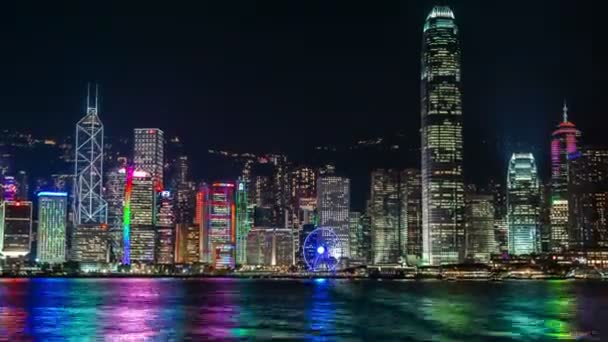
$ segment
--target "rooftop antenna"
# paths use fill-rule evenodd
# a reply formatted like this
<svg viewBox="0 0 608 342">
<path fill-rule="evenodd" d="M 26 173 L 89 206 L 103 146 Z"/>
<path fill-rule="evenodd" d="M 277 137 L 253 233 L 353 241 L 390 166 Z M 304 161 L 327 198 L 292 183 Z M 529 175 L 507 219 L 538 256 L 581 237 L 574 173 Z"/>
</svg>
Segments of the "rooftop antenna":
<svg viewBox="0 0 608 342">
<path fill-rule="evenodd" d="M 87 85 L 87 112 L 90 107 L 90 82 L 88 82 Z"/>
<path fill-rule="evenodd" d="M 98 111 L 98 93 L 99 87 L 97 83 L 95 86 L 95 109 L 97 113 Z"/>
<path fill-rule="evenodd" d="M 564 99 L 563 116 L 563 122 L 567 122 L 568 120 L 568 108 L 566 100 Z"/>
</svg>

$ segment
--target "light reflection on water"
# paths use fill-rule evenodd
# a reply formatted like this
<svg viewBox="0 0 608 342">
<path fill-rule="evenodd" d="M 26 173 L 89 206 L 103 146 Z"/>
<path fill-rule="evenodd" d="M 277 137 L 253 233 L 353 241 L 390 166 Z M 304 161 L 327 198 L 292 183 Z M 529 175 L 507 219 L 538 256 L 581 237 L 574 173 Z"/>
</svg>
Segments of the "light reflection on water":
<svg viewBox="0 0 608 342">
<path fill-rule="evenodd" d="M 62 339 L 152 340 L 213 339 L 217 340 L 261 338 L 324 340 L 443 340 L 447 341 L 554 340 L 558 339 L 571 340 L 592 332 L 597 341 L 608 334 L 608 283 L 590 283 L 567 281 L 537 282 L 532 281 L 491 283 L 481 282 L 462 283 L 432 282 L 414 282 L 326 280 L 248 280 L 226 279 L 187 280 L 171 279 L 37 279 L 25 280 L 3 279 L 0 283 L 0 339 L 17 340 L 25 339 L 54 340 Z"/>
</svg>

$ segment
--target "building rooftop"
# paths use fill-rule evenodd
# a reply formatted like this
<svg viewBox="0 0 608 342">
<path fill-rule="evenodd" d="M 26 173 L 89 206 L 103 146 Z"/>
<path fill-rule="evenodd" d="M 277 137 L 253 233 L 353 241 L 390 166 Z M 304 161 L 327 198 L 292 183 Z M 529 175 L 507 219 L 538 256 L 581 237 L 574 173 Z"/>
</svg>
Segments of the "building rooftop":
<svg viewBox="0 0 608 342">
<path fill-rule="evenodd" d="M 432 10 L 427 17 L 427 20 L 438 18 L 455 19 L 454 13 L 453 12 L 449 6 L 435 6 Z"/>
</svg>

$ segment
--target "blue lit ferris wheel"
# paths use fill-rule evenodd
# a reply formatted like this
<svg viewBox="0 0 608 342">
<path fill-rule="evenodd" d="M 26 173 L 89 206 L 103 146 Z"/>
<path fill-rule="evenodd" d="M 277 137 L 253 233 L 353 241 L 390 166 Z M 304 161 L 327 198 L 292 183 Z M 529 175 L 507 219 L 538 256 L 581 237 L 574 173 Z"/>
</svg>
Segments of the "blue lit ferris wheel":
<svg viewBox="0 0 608 342">
<path fill-rule="evenodd" d="M 319 227 L 311 232 L 306 238 L 303 245 L 303 252 L 304 260 L 307 265 L 309 271 L 317 272 L 320 271 L 335 271 L 342 252 L 339 238 L 331 228 L 323 227 Z"/>
</svg>

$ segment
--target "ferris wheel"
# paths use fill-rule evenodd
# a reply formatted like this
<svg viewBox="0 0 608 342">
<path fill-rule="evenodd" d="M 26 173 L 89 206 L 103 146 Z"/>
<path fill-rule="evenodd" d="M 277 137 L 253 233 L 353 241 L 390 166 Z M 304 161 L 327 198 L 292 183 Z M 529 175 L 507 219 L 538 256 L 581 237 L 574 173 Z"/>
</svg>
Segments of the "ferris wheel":
<svg viewBox="0 0 608 342">
<path fill-rule="evenodd" d="M 340 242 L 339 238 L 331 228 L 323 227 L 319 227 L 311 232 L 306 238 L 303 245 L 303 252 L 304 260 L 309 270 L 314 272 L 321 271 L 334 271 L 342 254 Z"/>
</svg>

